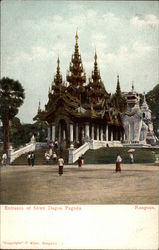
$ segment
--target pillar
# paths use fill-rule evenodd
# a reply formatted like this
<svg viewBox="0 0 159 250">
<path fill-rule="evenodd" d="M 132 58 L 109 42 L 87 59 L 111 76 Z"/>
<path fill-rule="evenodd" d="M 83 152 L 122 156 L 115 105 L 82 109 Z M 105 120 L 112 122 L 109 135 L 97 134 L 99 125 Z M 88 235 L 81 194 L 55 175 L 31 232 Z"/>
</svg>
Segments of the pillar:
<svg viewBox="0 0 159 250">
<path fill-rule="evenodd" d="M 121 130 L 119 131 L 120 135 L 120 141 L 124 140 L 123 139 L 123 134 Z"/>
<path fill-rule="evenodd" d="M 67 139 L 66 138 L 66 132 L 64 128 L 63 133 L 63 140 Z"/>
<path fill-rule="evenodd" d="M 85 126 L 85 134 L 86 138 L 89 138 L 89 123 L 86 123 Z"/>
<path fill-rule="evenodd" d="M 73 142 L 73 124 L 71 122 L 70 127 L 70 142 Z"/>
<path fill-rule="evenodd" d="M 99 127 L 97 125 L 97 140 L 99 140 Z"/>
<path fill-rule="evenodd" d="M 59 142 L 61 142 L 61 124 L 59 122 L 59 136 L 58 139 L 59 137 Z"/>
<path fill-rule="evenodd" d="M 106 141 L 108 141 L 108 125 L 106 125 Z"/>
<path fill-rule="evenodd" d="M 50 141 L 51 131 L 50 127 L 48 127 L 48 139 L 46 140 Z"/>
<path fill-rule="evenodd" d="M 94 140 L 94 125 L 92 125 L 92 132 L 91 130 L 92 134 L 91 132 L 92 136 L 92 140 Z"/>
<path fill-rule="evenodd" d="M 111 141 L 113 141 L 113 131 L 111 127 Z"/>
<path fill-rule="evenodd" d="M 76 125 L 76 141 L 79 141 L 78 130 L 78 122 Z"/>
<path fill-rule="evenodd" d="M 103 127 L 101 127 L 101 141 L 103 141 Z"/>
<path fill-rule="evenodd" d="M 52 128 L 52 141 L 55 141 L 55 125 L 53 123 Z"/>
</svg>

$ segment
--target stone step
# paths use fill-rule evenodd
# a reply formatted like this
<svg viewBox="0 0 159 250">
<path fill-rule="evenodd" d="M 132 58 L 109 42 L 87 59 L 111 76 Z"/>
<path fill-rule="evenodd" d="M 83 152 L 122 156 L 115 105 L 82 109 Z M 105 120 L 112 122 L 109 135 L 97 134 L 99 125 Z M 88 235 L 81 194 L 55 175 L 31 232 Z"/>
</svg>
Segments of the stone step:
<svg viewBox="0 0 159 250">
<path fill-rule="evenodd" d="M 39 149 L 34 152 L 35 154 L 35 164 L 38 165 L 54 165 L 58 163 L 56 161 L 55 163 L 53 159 L 52 156 L 47 164 L 45 157 L 45 152 L 49 150 L 47 149 L 42 148 L 44 149 Z M 21 156 L 14 160 L 14 162 L 12 162 L 12 165 L 28 165 L 27 156 L 28 154 L 26 153 L 22 155 Z M 63 149 L 62 156 L 63 158 L 66 165 L 68 162 L 68 151 L 66 148 L 64 151 Z M 59 150 L 57 153 L 57 156 L 61 155 L 60 154 Z"/>
</svg>

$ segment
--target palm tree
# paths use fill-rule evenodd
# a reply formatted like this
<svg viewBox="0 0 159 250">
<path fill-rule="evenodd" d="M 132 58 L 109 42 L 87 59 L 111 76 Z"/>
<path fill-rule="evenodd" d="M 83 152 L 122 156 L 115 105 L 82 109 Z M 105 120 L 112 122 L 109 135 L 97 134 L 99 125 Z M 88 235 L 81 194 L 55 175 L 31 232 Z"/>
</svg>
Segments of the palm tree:
<svg viewBox="0 0 159 250">
<path fill-rule="evenodd" d="M 9 145 L 9 120 L 10 120 L 18 113 L 18 109 L 23 103 L 24 97 L 25 99 L 24 90 L 22 86 L 19 82 L 9 78 L 5 77 L 3 77 L 0 81 L 0 118 L 3 124 L 4 132 L 4 150 L 7 154 L 8 153 Z"/>
</svg>

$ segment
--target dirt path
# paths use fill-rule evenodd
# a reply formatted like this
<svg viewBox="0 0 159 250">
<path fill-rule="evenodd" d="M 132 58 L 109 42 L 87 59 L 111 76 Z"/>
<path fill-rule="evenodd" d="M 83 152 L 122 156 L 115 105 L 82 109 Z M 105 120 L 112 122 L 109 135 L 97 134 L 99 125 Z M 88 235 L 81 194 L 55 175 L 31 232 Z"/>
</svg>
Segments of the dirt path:
<svg viewBox="0 0 159 250">
<path fill-rule="evenodd" d="M 132 164 L 134 165 L 126 164 L 122 164 L 122 173 L 115 173 L 114 169 L 115 165 L 110 164 L 106 165 L 86 165 L 81 169 L 74 165 L 65 166 L 63 176 L 58 176 L 58 170 L 56 166 L 36 166 L 33 168 L 29 166 L 10 166 L 5 168 L 1 168 L 1 204 L 159 204 L 159 166 L 153 166 L 149 164 Z"/>
</svg>

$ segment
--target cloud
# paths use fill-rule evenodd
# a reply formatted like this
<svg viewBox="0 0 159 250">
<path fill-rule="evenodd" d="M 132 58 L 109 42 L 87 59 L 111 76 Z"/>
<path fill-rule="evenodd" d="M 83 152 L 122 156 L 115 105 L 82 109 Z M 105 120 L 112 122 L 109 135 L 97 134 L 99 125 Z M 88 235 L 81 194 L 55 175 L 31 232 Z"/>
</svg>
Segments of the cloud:
<svg viewBox="0 0 159 250">
<path fill-rule="evenodd" d="M 149 14 L 147 15 L 145 15 L 144 18 L 142 18 L 138 16 L 134 16 L 134 17 L 130 19 L 130 23 L 134 25 L 135 26 L 140 27 L 138 28 L 147 27 L 158 28 L 159 26 L 159 20 L 155 15 Z"/>
<path fill-rule="evenodd" d="M 109 23 L 114 24 L 118 24 L 119 22 L 122 18 L 120 16 L 120 18 L 116 15 L 114 13 L 108 12 L 108 13 L 103 15 L 102 17 L 104 22 L 108 24 Z"/>
</svg>

